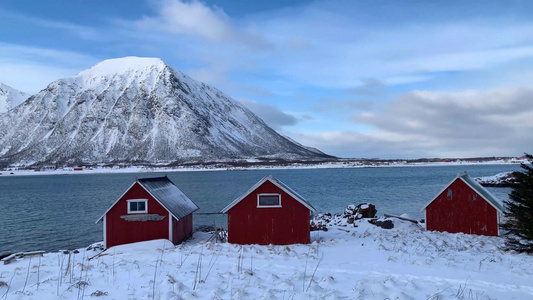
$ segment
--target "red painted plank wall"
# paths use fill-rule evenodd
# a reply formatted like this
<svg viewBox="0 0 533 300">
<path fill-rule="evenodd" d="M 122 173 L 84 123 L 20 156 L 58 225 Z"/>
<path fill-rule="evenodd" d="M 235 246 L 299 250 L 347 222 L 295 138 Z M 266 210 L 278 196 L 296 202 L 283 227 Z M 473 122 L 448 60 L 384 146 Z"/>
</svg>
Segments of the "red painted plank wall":
<svg viewBox="0 0 533 300">
<path fill-rule="evenodd" d="M 497 210 L 464 182 L 459 177 L 435 199 L 430 205 L 426 207 L 426 230 L 444 231 L 455 233 L 461 232 L 463 233 L 483 235 L 498 235 L 498 223 Z"/>
<path fill-rule="evenodd" d="M 243 244 L 260 244 L 264 245 L 269 244 L 282 245 L 298 243 L 306 244 L 310 242 L 310 233 L 309 228 L 310 210 L 269 181 L 267 181 L 228 211 L 228 240 L 230 243 Z M 281 194 L 281 208 L 257 208 L 257 194 L 261 193 L 274 193 Z"/>
<path fill-rule="evenodd" d="M 171 241 L 175 244 L 178 244 L 191 234 L 193 229 L 193 218 L 191 213 L 180 220 L 178 222 L 174 217 L 173 220 L 173 227 L 172 231 L 173 235 L 173 240 Z"/>
<path fill-rule="evenodd" d="M 117 245 L 156 239 L 169 239 L 169 212 L 162 206 L 145 190 L 137 182 L 126 193 L 106 214 L 106 230 L 107 248 Z M 166 217 L 160 221 L 127 221 L 119 217 L 122 215 L 127 215 L 127 199 L 148 199 L 147 205 L 149 214 L 158 214 Z"/>
</svg>

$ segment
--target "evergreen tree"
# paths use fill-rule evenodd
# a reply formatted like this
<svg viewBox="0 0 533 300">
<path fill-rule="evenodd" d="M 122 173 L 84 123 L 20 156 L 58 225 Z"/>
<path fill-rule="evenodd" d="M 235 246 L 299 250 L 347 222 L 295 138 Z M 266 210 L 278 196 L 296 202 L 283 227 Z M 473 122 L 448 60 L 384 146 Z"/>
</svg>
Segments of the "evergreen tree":
<svg viewBox="0 0 533 300">
<path fill-rule="evenodd" d="M 515 182 L 508 201 L 504 201 L 505 210 L 504 215 L 505 219 L 503 224 L 500 226 L 504 231 L 504 235 L 506 239 L 504 250 L 514 250 L 520 252 L 533 253 L 533 169 L 530 165 L 524 164 L 520 164 L 524 172 L 514 172 Z M 533 164 L 533 155 L 525 154 L 528 160 Z"/>
</svg>

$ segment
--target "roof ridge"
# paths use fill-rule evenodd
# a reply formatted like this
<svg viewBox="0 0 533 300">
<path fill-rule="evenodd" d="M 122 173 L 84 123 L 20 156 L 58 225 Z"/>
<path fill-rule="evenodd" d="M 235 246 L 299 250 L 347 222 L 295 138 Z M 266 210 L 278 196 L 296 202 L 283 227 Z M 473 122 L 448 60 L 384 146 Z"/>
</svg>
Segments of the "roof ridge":
<svg viewBox="0 0 533 300">
<path fill-rule="evenodd" d="M 283 190 L 293 197 L 297 201 L 312 211 L 317 211 L 310 202 L 300 195 L 298 193 L 271 174 L 265 176 L 244 193 L 233 201 L 222 210 L 223 213 L 226 213 L 228 211 L 247 196 L 268 180 L 282 190 Z"/>
<path fill-rule="evenodd" d="M 421 211 L 425 210 L 432 202 L 436 200 L 438 196 L 444 192 L 449 186 L 457 180 L 460 179 L 484 199 L 491 205 L 496 209 L 502 212 L 504 211 L 503 203 L 495 196 L 491 192 L 481 185 L 471 177 L 470 177 L 466 171 L 457 174 L 457 176 L 448 184 L 430 201 L 422 207 Z"/>
<path fill-rule="evenodd" d="M 166 178 L 170 180 L 167 175 L 163 176 L 153 177 L 137 178 L 137 181 L 141 180 L 145 180 L 158 179 Z"/>
<path fill-rule="evenodd" d="M 498 210 L 502 211 L 504 210 L 503 203 L 494 195 L 491 192 L 476 181 L 465 172 L 465 174 L 460 178 L 463 180 L 475 190 L 479 194 L 487 201 Z"/>
</svg>

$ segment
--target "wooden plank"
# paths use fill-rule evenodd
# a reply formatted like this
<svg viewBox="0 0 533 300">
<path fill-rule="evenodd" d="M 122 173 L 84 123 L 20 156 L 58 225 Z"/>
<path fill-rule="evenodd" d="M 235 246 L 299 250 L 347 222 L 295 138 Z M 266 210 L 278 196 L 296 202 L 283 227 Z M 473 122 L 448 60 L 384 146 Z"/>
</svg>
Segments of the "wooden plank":
<svg viewBox="0 0 533 300">
<path fill-rule="evenodd" d="M 14 253 L 6 257 L 1 260 L 5 266 L 6 265 L 9 264 L 13 262 L 17 259 L 20 259 L 25 257 L 42 256 L 46 252 L 44 251 L 33 251 L 31 252 L 25 252 Z"/>
<path fill-rule="evenodd" d="M 384 214 L 385 217 L 389 217 L 398 218 L 398 219 L 412 222 L 416 224 L 418 224 L 418 221 L 413 219 L 397 216 L 388 214 Z"/>
<path fill-rule="evenodd" d="M 42 257 L 45 252 L 46 251 L 33 251 L 31 252 L 27 252 L 23 253 L 23 257 L 31 257 L 38 256 Z"/>
<path fill-rule="evenodd" d="M 2 261 L 4 265 L 6 265 L 16 260 L 17 256 L 18 256 L 22 253 L 14 253 L 6 257 L 1 260 Z"/>
</svg>

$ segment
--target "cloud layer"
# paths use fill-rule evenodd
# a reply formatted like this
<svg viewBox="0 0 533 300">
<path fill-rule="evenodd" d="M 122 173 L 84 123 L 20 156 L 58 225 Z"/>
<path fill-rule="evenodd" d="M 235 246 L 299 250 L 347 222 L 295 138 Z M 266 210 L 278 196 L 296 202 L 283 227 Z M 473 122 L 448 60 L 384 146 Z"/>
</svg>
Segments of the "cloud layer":
<svg viewBox="0 0 533 300">
<path fill-rule="evenodd" d="M 72 76 L 96 63 L 98 60 L 90 56 L 70 51 L 65 51 L 39 47 L 32 47 L 1 43 L 0 44 L 0 82 L 9 85 L 18 90 L 28 93 L 35 93 L 46 87 L 51 82 L 64 77 Z"/>
<path fill-rule="evenodd" d="M 259 116 L 262 120 L 275 130 L 280 131 L 282 130 L 282 127 L 296 125 L 299 121 L 297 117 L 284 112 L 275 106 L 261 103 L 254 101 L 246 99 L 238 99 L 243 104 L 255 114 Z"/>
<path fill-rule="evenodd" d="M 316 146 L 328 153 L 341 156 L 353 156 L 357 154 L 362 157 L 411 158 L 422 157 L 447 157 L 506 156 L 520 155 L 524 152 L 532 152 L 533 128 L 533 89 L 525 88 L 502 88 L 485 91 L 468 91 L 457 93 L 440 93 L 425 91 L 415 91 L 402 95 L 379 111 L 365 111 L 355 114 L 352 118 L 354 123 L 367 125 L 373 129 L 368 132 L 348 131 L 327 132 L 317 134 L 303 133 L 299 135 L 303 142 Z"/>
<path fill-rule="evenodd" d="M 222 10 L 215 6 L 211 8 L 202 3 L 197 1 L 185 2 L 179 1 L 165 0 L 157 3 L 157 16 L 151 17 L 145 17 L 137 23 L 140 27 L 152 28 L 178 34 L 182 34 L 201 37 L 210 41 L 222 41 L 230 39 L 234 34 L 233 30 L 227 23 L 229 18 Z"/>
</svg>

